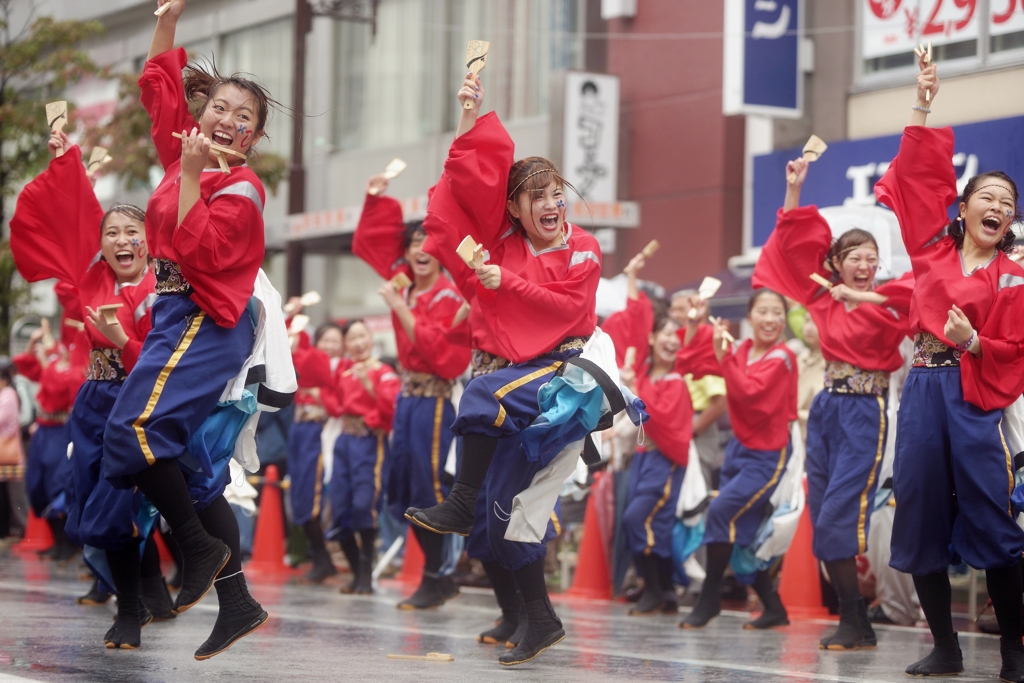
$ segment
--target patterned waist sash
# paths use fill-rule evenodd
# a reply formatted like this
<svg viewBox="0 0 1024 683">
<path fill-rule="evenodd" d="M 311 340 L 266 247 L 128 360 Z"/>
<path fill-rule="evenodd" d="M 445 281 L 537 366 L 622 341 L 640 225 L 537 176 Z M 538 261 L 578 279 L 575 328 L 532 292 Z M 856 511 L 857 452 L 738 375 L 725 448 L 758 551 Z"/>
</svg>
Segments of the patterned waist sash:
<svg viewBox="0 0 1024 683">
<path fill-rule="evenodd" d="M 913 366 L 933 368 L 942 367 L 955 367 L 960 365 L 961 352 L 956 348 L 948 346 L 932 333 L 920 332 L 915 335 L 914 342 L 914 349 Z"/>
<path fill-rule="evenodd" d="M 442 397 L 450 400 L 455 382 L 454 380 L 446 380 L 437 376 L 427 373 L 408 371 L 400 368 L 401 380 L 401 396 L 406 397 L 427 397 L 431 398 Z"/>
<path fill-rule="evenodd" d="M 824 375 L 824 387 L 828 392 L 851 394 L 884 395 L 888 392 L 889 382 L 889 373 L 882 371 L 870 371 L 842 361 L 826 361 Z"/>
<path fill-rule="evenodd" d="M 128 373 L 124 366 L 122 359 L 122 350 L 114 348 L 93 348 L 90 353 L 89 363 L 87 369 L 87 380 L 100 381 L 122 381 L 127 377 Z"/>
<path fill-rule="evenodd" d="M 479 349 L 472 349 L 471 372 L 471 377 L 476 378 L 476 377 L 492 373 L 505 368 L 511 365 L 511 361 L 504 358 Z"/>
<path fill-rule="evenodd" d="M 325 409 L 320 404 L 296 403 L 294 413 L 294 423 L 322 423 L 326 421 L 327 417 Z"/>
<path fill-rule="evenodd" d="M 156 280 L 155 290 L 158 295 L 173 294 L 190 294 L 193 290 L 183 275 L 178 264 L 166 259 L 154 259 L 154 272 Z"/>
<path fill-rule="evenodd" d="M 62 411 L 53 413 L 48 413 L 41 410 L 36 414 L 36 422 L 40 424 L 51 425 L 61 425 L 67 423 L 70 413 Z"/>
<path fill-rule="evenodd" d="M 361 437 L 381 435 L 381 430 L 372 429 L 367 426 L 363 417 L 354 415 L 341 415 L 341 434 Z"/>
</svg>

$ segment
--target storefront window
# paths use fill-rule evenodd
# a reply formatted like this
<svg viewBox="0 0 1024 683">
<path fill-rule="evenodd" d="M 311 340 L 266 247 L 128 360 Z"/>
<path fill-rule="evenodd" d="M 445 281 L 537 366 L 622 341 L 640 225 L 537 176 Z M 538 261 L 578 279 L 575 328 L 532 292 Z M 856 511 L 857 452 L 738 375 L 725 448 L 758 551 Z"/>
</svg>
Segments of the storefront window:
<svg viewBox="0 0 1024 683">
<path fill-rule="evenodd" d="M 579 35 L 580 0 L 381 0 L 378 10 L 376 38 L 365 25 L 337 22 L 335 38 L 335 98 L 334 117 L 335 144 L 342 150 L 410 143 L 455 128 L 458 118 L 456 93 L 461 84 L 466 43 L 471 39 L 488 39 L 491 44 L 487 68 L 482 75 L 488 92 L 484 111 L 495 110 L 507 121 L 547 114 L 551 71 L 582 65 L 582 41 Z"/>
</svg>

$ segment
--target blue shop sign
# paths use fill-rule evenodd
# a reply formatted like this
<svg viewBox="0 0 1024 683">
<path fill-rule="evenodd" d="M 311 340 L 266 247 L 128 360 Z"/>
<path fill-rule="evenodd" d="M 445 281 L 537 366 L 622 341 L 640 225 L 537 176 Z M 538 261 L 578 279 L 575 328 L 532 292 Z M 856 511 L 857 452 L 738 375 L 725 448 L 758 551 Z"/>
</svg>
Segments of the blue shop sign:
<svg viewBox="0 0 1024 683">
<path fill-rule="evenodd" d="M 900 134 L 869 139 L 829 142 L 829 148 L 821 158 L 812 164 L 802 191 L 801 203 L 820 207 L 843 206 L 876 206 L 873 186 L 881 177 L 898 151 Z M 953 162 L 960 191 L 970 177 L 980 172 L 1000 170 L 1009 174 L 1019 186 L 1024 187 L 1024 116 L 953 126 L 955 137 Z M 788 161 L 800 155 L 801 149 L 793 148 L 754 157 L 752 246 L 762 246 L 774 228 L 778 208 L 782 205 L 785 192 L 785 168 Z"/>
</svg>

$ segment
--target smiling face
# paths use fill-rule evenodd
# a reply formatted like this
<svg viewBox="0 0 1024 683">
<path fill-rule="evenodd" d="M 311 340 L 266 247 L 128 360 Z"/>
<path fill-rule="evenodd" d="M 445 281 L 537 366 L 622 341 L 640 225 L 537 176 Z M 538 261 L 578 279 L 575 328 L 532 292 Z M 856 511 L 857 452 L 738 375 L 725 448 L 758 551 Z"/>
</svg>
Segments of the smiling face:
<svg viewBox="0 0 1024 683">
<path fill-rule="evenodd" d="M 335 327 L 328 327 L 321 333 L 319 338 L 316 343 L 316 348 L 326 354 L 331 358 L 336 358 L 342 356 L 343 344 L 343 340 L 341 330 Z"/>
<path fill-rule="evenodd" d="M 771 347 L 778 342 L 781 337 L 785 324 L 786 311 L 782 299 L 773 292 L 766 292 L 757 296 L 748 312 L 747 319 L 753 331 L 754 339 L 757 345 L 763 348 Z"/>
<path fill-rule="evenodd" d="M 345 334 L 343 339 L 345 352 L 347 356 L 356 362 L 361 362 L 369 359 L 371 355 L 373 347 L 373 338 L 365 324 L 361 322 L 355 322 L 348 330 Z"/>
<path fill-rule="evenodd" d="M 666 367 L 671 367 L 675 362 L 680 346 L 680 341 L 677 333 L 679 326 L 677 322 L 671 318 L 666 318 L 655 331 L 649 335 L 649 343 L 652 349 L 652 359 L 655 365 Z"/>
<path fill-rule="evenodd" d="M 563 235 L 566 206 L 564 188 L 557 179 L 553 178 L 546 186 L 538 189 L 526 189 L 519 192 L 507 202 L 507 209 L 510 215 L 517 220 L 524 229 L 530 242 L 537 251 L 561 245 L 564 241 Z"/>
<path fill-rule="evenodd" d="M 833 257 L 833 264 L 843 283 L 848 287 L 861 291 L 868 291 L 872 289 L 879 262 L 877 247 L 870 243 L 866 243 L 854 248 L 841 257 Z"/>
<path fill-rule="evenodd" d="M 996 248 L 1010 228 L 1016 208 L 1015 194 L 1011 184 L 1001 178 L 985 176 L 978 181 L 979 188 L 968 195 L 967 202 L 961 202 L 959 206 L 959 214 L 964 220 L 966 235 L 980 247 L 986 249 Z"/>
<path fill-rule="evenodd" d="M 228 82 L 216 88 L 213 95 L 202 110 L 199 120 L 200 131 L 215 143 L 246 155 L 264 133 L 259 129 L 260 119 L 257 101 L 248 91 Z M 210 155 L 212 166 L 218 165 L 216 156 L 212 151 Z M 239 160 L 229 157 L 230 164 Z"/>
<path fill-rule="evenodd" d="M 440 272 L 440 264 L 435 258 L 423 251 L 422 247 L 426 237 L 424 233 L 420 232 L 416 232 L 406 250 L 405 255 L 406 260 L 412 268 L 413 274 L 416 278 L 430 278 L 436 275 Z"/>
<path fill-rule="evenodd" d="M 136 282 L 147 265 L 148 252 L 145 235 L 145 228 L 141 221 L 118 211 L 113 211 L 106 217 L 101 230 L 101 253 L 114 272 L 119 283 Z"/>
</svg>

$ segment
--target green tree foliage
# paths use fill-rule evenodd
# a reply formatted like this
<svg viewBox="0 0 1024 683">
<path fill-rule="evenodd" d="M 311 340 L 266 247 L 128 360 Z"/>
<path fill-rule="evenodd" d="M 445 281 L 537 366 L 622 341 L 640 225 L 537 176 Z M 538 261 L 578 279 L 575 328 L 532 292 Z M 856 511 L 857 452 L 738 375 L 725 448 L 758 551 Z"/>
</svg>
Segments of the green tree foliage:
<svg viewBox="0 0 1024 683">
<path fill-rule="evenodd" d="M 99 75 L 103 73 L 79 46 L 83 41 L 100 33 L 103 27 L 97 22 L 59 21 L 49 17 L 33 17 L 22 27 L 11 26 L 11 15 L 15 0 L 0 0 L 0 221 L 6 224 L 14 207 L 11 200 L 24 182 L 44 168 L 50 157 L 46 145 L 49 133 L 45 115 L 45 103 L 60 98 L 60 93 L 69 85 L 89 75 Z M 17 276 L 7 240 L 0 242 L 0 349 L 8 349 L 10 326 L 20 307 L 28 300 L 27 288 Z"/>
</svg>

